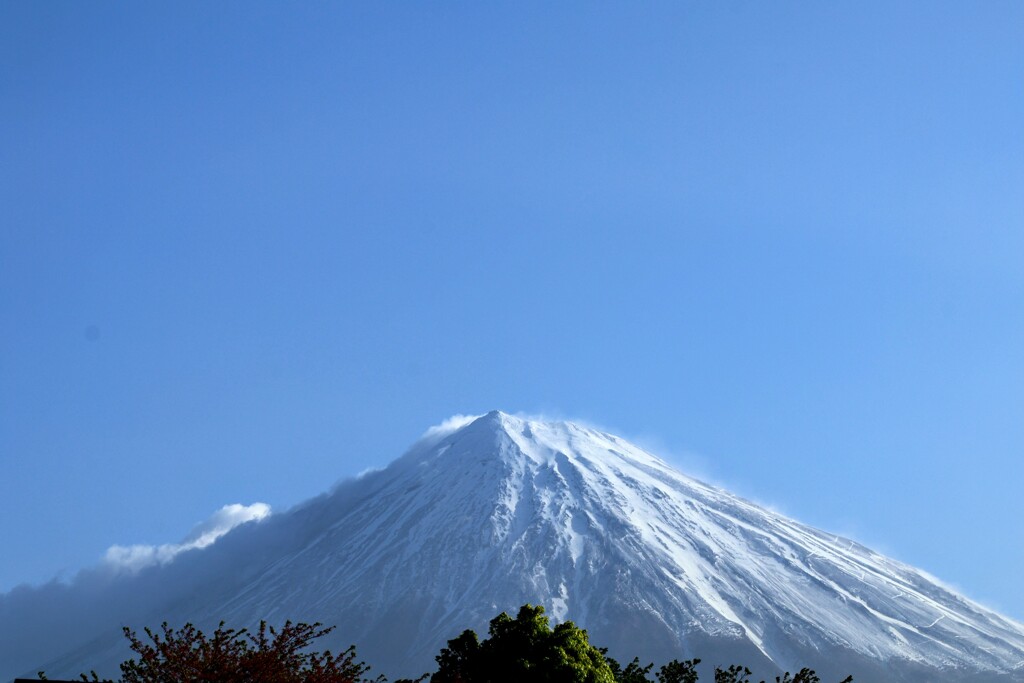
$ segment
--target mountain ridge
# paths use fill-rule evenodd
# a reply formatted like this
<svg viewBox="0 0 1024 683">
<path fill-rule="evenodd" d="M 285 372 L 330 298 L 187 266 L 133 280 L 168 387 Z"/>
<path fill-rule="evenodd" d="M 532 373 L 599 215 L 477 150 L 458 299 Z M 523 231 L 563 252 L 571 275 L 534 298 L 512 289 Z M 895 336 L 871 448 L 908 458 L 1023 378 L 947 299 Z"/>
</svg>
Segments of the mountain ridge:
<svg viewBox="0 0 1024 683">
<path fill-rule="evenodd" d="M 657 661 L 696 655 L 709 663 L 745 662 L 762 675 L 813 664 L 823 674 L 859 673 L 858 681 L 1024 680 L 1024 627 L 953 592 L 922 572 L 851 541 L 818 530 L 676 471 L 670 464 L 616 436 L 571 422 L 530 419 L 493 411 L 473 420 L 429 433 L 387 467 L 366 474 L 285 513 L 234 530 L 208 548 L 136 576 L 139 585 L 159 586 L 169 575 L 190 588 L 137 611 L 137 618 L 240 624 L 291 619 L 339 624 L 339 646 L 355 641 L 364 657 L 389 673 L 417 674 L 429 667 L 440 645 L 466 627 L 482 628 L 495 613 L 529 602 L 546 605 L 556 620 L 571 619 L 590 631 L 593 642 L 610 647 L 616 656 Z M 58 666 L 76 664 L 72 656 Z"/>
</svg>

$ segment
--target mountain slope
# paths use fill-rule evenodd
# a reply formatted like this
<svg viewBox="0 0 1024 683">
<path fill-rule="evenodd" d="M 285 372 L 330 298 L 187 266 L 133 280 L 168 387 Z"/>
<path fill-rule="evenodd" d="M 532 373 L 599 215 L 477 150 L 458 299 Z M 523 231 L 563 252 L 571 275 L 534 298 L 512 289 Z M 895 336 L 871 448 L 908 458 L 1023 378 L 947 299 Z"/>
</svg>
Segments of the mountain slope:
<svg viewBox="0 0 1024 683">
<path fill-rule="evenodd" d="M 134 619 L 243 623 L 291 618 L 339 624 L 336 644 L 358 643 L 362 656 L 388 674 L 414 674 L 427 669 L 443 641 L 469 626 L 482 630 L 490 616 L 528 601 L 546 605 L 556 619 L 574 619 L 617 656 L 664 660 L 698 655 L 711 665 L 743 661 L 763 675 L 808 664 L 829 675 L 858 674 L 858 681 L 1024 681 L 1024 628 L 952 592 L 921 572 L 850 541 L 811 528 L 678 473 L 661 460 L 618 438 L 571 423 L 528 420 L 493 411 L 454 431 L 428 436 L 384 470 L 373 472 L 295 510 L 231 532 L 213 546 L 133 579 L 141 585 L 178 587 L 163 591 L 163 600 L 134 606 Z M 89 644 L 84 652 L 117 660 L 123 653 L 103 640 Z M 94 666 L 75 654 L 55 663 L 74 672 Z"/>
</svg>

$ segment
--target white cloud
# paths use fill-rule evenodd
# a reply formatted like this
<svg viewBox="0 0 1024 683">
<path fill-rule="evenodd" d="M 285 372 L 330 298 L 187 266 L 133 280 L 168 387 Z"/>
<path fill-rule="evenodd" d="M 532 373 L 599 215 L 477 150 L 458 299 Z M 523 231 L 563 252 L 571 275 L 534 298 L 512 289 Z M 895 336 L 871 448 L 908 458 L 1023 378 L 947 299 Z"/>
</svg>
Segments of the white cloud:
<svg viewBox="0 0 1024 683">
<path fill-rule="evenodd" d="M 355 479 L 360 479 L 370 474 L 382 471 L 386 468 L 382 467 L 371 466 L 363 469 L 356 475 Z"/>
<path fill-rule="evenodd" d="M 205 521 L 194 527 L 191 531 L 180 543 L 174 544 L 151 545 L 139 544 L 129 546 L 113 545 L 105 552 L 104 565 L 117 571 L 137 572 L 143 568 L 157 564 L 166 564 L 182 552 L 207 547 L 236 526 L 252 521 L 262 520 L 271 513 L 270 505 L 258 502 L 251 505 L 232 504 L 224 506 Z"/>
<path fill-rule="evenodd" d="M 441 424 L 429 427 L 420 439 L 427 439 L 434 440 L 442 438 L 481 417 L 481 415 L 468 415 L 456 414 L 444 420 Z"/>
</svg>

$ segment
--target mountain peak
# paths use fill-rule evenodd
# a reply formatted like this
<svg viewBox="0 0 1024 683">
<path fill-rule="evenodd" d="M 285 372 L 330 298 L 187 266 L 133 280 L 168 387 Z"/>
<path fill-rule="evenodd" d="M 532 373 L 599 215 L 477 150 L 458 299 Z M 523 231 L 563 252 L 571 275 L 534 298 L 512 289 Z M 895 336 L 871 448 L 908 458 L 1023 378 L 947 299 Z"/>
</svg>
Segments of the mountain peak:
<svg viewBox="0 0 1024 683">
<path fill-rule="evenodd" d="M 493 410 L 469 422 L 451 434 L 449 438 L 452 442 L 470 441 L 479 455 L 486 449 L 505 458 L 521 456 L 538 463 L 547 463 L 557 456 L 572 459 L 583 457 L 603 457 L 617 437 L 597 432 L 570 421 L 516 415 L 497 410 Z"/>
<path fill-rule="evenodd" d="M 503 430 L 510 420 L 514 419 L 513 416 L 500 410 L 495 409 L 488 412 L 478 418 L 475 422 L 479 422 L 483 425 L 488 425 Z"/>
<path fill-rule="evenodd" d="M 1024 658 L 1024 628 L 951 592 L 916 569 L 884 557 L 849 540 L 813 529 L 684 475 L 656 457 L 618 437 L 573 422 L 522 417 L 494 410 L 465 425 L 437 450 L 459 456 L 445 472 L 444 497 L 470 518 L 486 543 L 473 552 L 477 560 L 508 576 L 504 587 L 492 587 L 484 594 L 494 600 L 506 589 L 528 601 L 548 605 L 556 618 L 574 618 L 611 643 L 626 637 L 609 631 L 623 611 L 637 610 L 661 624 L 655 630 L 678 648 L 704 638 L 743 641 L 759 656 L 787 667 L 806 661 L 807 652 L 842 652 L 842 656 L 905 661 L 918 665 L 1008 671 Z"/>
</svg>

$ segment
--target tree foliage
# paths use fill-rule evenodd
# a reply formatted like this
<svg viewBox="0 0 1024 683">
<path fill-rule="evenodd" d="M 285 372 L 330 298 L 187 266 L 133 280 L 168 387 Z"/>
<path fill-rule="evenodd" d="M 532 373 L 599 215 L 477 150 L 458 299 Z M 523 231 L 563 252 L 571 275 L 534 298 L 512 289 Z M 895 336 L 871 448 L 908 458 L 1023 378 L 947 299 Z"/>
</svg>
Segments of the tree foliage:
<svg viewBox="0 0 1024 683">
<path fill-rule="evenodd" d="M 504 612 L 491 620 L 488 637 L 481 642 L 473 631 L 467 630 L 447 644 L 436 658 L 438 669 L 430 678 L 430 683 L 519 683 L 523 681 L 542 683 L 615 683 L 616 679 L 602 652 L 589 643 L 587 633 L 570 622 L 562 623 L 551 629 L 543 607 L 526 604 L 522 607 L 514 619 Z"/>
<path fill-rule="evenodd" d="M 716 667 L 714 673 L 715 683 L 749 683 L 749 677 L 752 673 L 747 667 L 739 665 L 731 665 L 725 668 Z"/>
<path fill-rule="evenodd" d="M 654 669 L 654 663 L 645 665 L 636 657 L 624 667 L 607 653 L 605 648 L 597 649 L 589 643 L 587 633 L 568 621 L 551 629 L 542 607 L 526 604 L 514 619 L 504 612 L 490 622 L 489 637 L 481 642 L 474 630 L 467 630 L 449 642 L 436 658 L 438 669 L 430 678 L 430 683 L 652 683 L 649 675 Z M 694 658 L 689 660 L 673 660 L 657 669 L 654 677 L 657 683 L 698 683 L 698 666 L 702 660 Z M 714 669 L 714 683 L 751 683 L 752 672 L 747 667 L 735 664 Z M 788 673 L 775 678 L 775 683 L 821 683 L 814 670 L 804 668 L 794 676 Z M 852 676 L 840 683 L 852 683 Z"/>
<path fill-rule="evenodd" d="M 658 683 L 698 683 L 698 673 L 696 667 L 701 662 L 699 658 L 683 661 L 673 660 L 662 666 L 655 675 Z M 647 675 L 653 668 L 653 663 L 643 667 L 638 658 L 634 658 L 624 670 L 616 660 L 606 656 L 617 683 L 651 683 Z M 752 683 L 750 677 L 752 673 L 748 667 L 734 664 L 724 667 L 716 666 L 714 670 L 714 683 Z M 774 678 L 775 683 L 822 683 L 815 671 L 808 668 L 804 668 L 794 675 L 788 672 Z M 853 676 L 849 676 L 840 683 L 853 683 Z M 759 683 L 767 683 L 762 679 Z"/>
<path fill-rule="evenodd" d="M 776 676 L 775 683 L 820 683 L 820 679 L 817 675 L 815 671 L 807 668 L 803 668 L 796 675 L 791 675 L 788 671 L 782 677 Z M 853 677 L 849 676 L 840 683 L 852 683 Z"/>
<path fill-rule="evenodd" d="M 601 651 L 605 656 L 607 662 L 617 683 L 648 683 L 647 675 L 653 667 L 653 663 L 647 665 L 646 667 L 641 665 L 638 657 L 636 657 L 623 669 L 619 663 L 614 659 L 607 656 L 607 648 L 601 648 Z"/>
<path fill-rule="evenodd" d="M 331 632 L 333 627 L 288 621 L 279 631 L 262 621 L 256 632 L 225 628 L 223 621 L 210 637 L 189 623 L 176 631 L 164 622 L 158 632 L 145 628 L 148 643 L 127 627 L 123 630 L 136 657 L 121 664 L 121 683 L 386 683 L 383 675 L 371 681 L 365 678 L 370 667 L 356 659 L 354 646 L 335 656 L 328 650 L 317 652 L 309 649 L 313 641 Z M 653 683 L 649 676 L 654 667 L 635 658 L 624 667 L 589 642 L 587 632 L 568 621 L 551 628 L 542 606 L 523 605 L 514 619 L 504 612 L 491 620 L 487 638 L 481 641 L 473 630 L 465 630 L 436 655 L 437 671 L 414 681 L 403 679 L 394 683 L 421 683 L 429 677 L 429 683 Z M 673 660 L 656 670 L 656 683 L 698 683 L 697 658 L 683 661 Z M 749 668 L 736 664 L 714 669 L 714 683 L 751 683 Z M 822 683 L 814 670 L 804 668 L 794 675 L 775 676 L 775 683 Z M 106 683 L 93 673 L 91 678 L 80 676 L 85 682 Z M 840 683 L 853 683 L 852 675 Z"/>
<path fill-rule="evenodd" d="M 696 666 L 702 661 L 696 658 L 684 661 L 673 660 L 661 667 L 656 675 L 658 683 L 697 683 L 698 677 Z"/>
<path fill-rule="evenodd" d="M 121 683 L 363 683 L 370 667 L 356 660 L 354 646 L 335 656 L 328 650 L 320 652 L 306 650 L 313 641 L 331 632 L 333 627 L 323 628 L 321 624 L 293 623 L 289 621 L 279 630 L 262 622 L 254 634 L 245 629 L 225 628 L 223 621 L 210 637 L 190 623 L 175 631 L 165 621 L 158 633 L 146 627 L 147 642 L 126 626 L 123 631 L 137 657 L 121 663 Z M 93 671 L 91 679 L 82 674 L 82 681 L 101 681 Z"/>
</svg>

